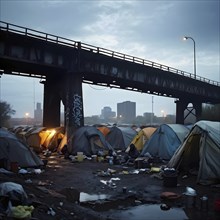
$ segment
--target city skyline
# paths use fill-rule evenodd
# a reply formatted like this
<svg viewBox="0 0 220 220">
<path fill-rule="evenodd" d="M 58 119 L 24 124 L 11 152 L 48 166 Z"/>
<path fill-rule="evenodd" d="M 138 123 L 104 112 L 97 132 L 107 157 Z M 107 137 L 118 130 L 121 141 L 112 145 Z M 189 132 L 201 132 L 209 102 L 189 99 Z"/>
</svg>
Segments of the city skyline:
<svg viewBox="0 0 220 220">
<path fill-rule="evenodd" d="M 12 118 L 24 118 L 28 117 L 33 118 L 37 117 L 39 118 L 43 116 L 41 116 L 43 109 L 41 108 L 41 104 L 43 103 L 38 102 L 36 104 L 35 102 L 35 107 L 33 115 L 28 112 L 28 111 L 24 113 L 25 114 L 20 117 L 16 117 L 13 115 L 12 114 Z M 102 117 L 103 113 L 103 110 L 106 108 L 110 108 L 110 109 L 112 113 L 116 113 L 115 116 L 116 117 L 118 117 L 118 113 L 117 108 L 116 106 L 116 111 L 110 106 L 104 106 L 100 109 L 100 113 L 99 114 L 89 115 L 84 117 L 88 117 L 97 116 Z M 160 115 L 156 115 L 155 113 L 151 111 L 152 112 L 143 112 L 143 114 L 136 114 L 135 117 L 142 116 L 146 115 L 148 113 L 152 114 L 158 117 L 163 117 L 167 115 L 176 115 L 174 114 L 170 114 L 166 112 L 163 110 L 161 110 L 160 113 Z M 132 102 L 129 100 L 125 100 L 127 101 L 123 101 L 120 103 L 116 103 L 116 105 L 128 102 Z M 61 110 L 60 114 L 64 114 L 64 111 Z M 134 101 L 135 105 L 136 107 L 136 103 Z"/>
</svg>

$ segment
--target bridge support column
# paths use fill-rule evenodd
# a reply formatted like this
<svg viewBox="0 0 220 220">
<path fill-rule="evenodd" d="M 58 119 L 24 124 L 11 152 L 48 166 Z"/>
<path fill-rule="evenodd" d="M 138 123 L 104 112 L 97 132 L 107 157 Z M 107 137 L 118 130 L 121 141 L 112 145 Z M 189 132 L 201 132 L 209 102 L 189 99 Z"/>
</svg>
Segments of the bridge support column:
<svg viewBox="0 0 220 220">
<path fill-rule="evenodd" d="M 43 126 L 48 127 L 56 127 L 60 126 L 60 103 L 61 99 L 59 93 L 59 89 L 57 81 L 54 79 L 47 78 L 45 82 L 44 83 L 44 95 L 43 114 Z"/>
<path fill-rule="evenodd" d="M 65 126 L 66 130 L 67 140 L 70 140 L 70 138 L 77 128 L 84 126 L 84 119 L 83 106 L 82 85 L 82 79 L 81 74 L 73 72 L 71 72 L 67 74 L 66 78 L 64 100 L 63 99 L 65 114 Z M 67 144 L 68 149 L 71 154 L 71 152 L 72 142 L 68 141 Z"/>
<path fill-rule="evenodd" d="M 202 103 L 200 102 L 193 102 L 193 106 L 195 110 L 196 121 L 199 121 L 201 119 L 202 109 Z"/>
<path fill-rule="evenodd" d="M 188 102 L 187 102 L 184 100 L 177 100 L 175 101 L 176 105 L 176 123 L 179 124 L 184 124 L 184 112 L 187 106 Z"/>
</svg>

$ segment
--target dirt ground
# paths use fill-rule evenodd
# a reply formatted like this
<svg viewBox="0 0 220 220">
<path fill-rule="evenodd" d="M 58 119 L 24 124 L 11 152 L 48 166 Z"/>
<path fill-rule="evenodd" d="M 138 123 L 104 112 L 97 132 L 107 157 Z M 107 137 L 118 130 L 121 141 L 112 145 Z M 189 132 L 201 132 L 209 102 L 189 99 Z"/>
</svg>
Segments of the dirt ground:
<svg viewBox="0 0 220 220">
<path fill-rule="evenodd" d="M 220 188 L 216 186 L 204 186 L 196 184 L 196 176 L 186 176 L 186 178 L 182 178 L 182 174 L 178 175 L 177 186 L 173 187 L 164 186 L 164 181 L 158 173 L 149 172 L 149 169 L 136 169 L 134 164 L 110 164 L 106 161 L 97 162 L 91 159 L 85 159 L 81 162 L 73 161 L 69 159 L 65 159 L 63 155 L 54 153 L 44 159 L 48 160 L 47 165 L 41 169 L 41 173 L 13 174 L 6 174 L 0 173 L 0 183 L 7 182 L 14 182 L 23 186 L 24 190 L 28 196 L 28 205 L 33 205 L 32 219 L 46 220 L 55 219 L 63 220 L 70 219 L 79 219 L 83 220 L 104 219 L 112 220 L 117 219 L 141 219 L 148 220 L 164 219 L 168 220 L 173 219 L 186 219 L 215 220 L 220 219 L 220 212 L 214 211 L 214 201 L 220 198 Z M 187 196 L 183 195 L 187 186 L 196 190 L 197 194 L 195 198 L 195 207 L 190 203 Z M 165 199 L 160 196 L 165 192 L 169 192 L 176 193 L 177 199 Z M 200 198 L 205 195 L 208 199 L 207 203 L 202 203 Z M 1 214 L 0 219 L 11 219 Z M 208 203 L 208 207 L 203 205 Z M 156 167 L 158 165 L 152 164 Z"/>
</svg>

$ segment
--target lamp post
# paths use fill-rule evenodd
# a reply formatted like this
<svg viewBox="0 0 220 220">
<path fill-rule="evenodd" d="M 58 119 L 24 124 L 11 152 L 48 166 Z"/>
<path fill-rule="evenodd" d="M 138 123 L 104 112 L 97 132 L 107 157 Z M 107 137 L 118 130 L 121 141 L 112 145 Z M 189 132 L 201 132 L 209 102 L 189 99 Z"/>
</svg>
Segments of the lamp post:
<svg viewBox="0 0 220 220">
<path fill-rule="evenodd" d="M 185 36 L 184 35 L 183 40 L 191 39 L 193 41 L 194 47 L 194 77 L 196 80 L 196 51 L 195 46 L 196 48 L 195 44 L 195 40 L 191 37 L 187 36 Z"/>
</svg>

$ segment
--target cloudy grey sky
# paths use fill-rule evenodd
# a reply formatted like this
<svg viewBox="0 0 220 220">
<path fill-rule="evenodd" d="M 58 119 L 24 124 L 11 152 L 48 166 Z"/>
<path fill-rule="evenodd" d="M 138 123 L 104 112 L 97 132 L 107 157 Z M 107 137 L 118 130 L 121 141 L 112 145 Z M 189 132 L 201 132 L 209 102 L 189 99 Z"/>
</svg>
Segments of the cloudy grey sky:
<svg viewBox="0 0 220 220">
<path fill-rule="evenodd" d="M 220 81 L 220 47 L 219 43 L 220 35 L 220 15 L 219 11 L 220 5 L 220 0 L 187 0 L 158 1 L 156 0 L 126 0 L 122 1 L 116 0 L 109 1 L 105 0 L 61 0 L 57 1 L 53 0 L 48 1 L 34 0 L 0 0 L 0 20 L 22 26 L 75 40 L 142 58 L 193 73 L 193 44 L 192 40 L 182 41 L 184 35 L 193 37 L 196 42 L 197 75 L 208 78 L 213 80 Z M 152 95 L 142 94 L 140 93 L 87 85 L 83 85 L 84 111 L 85 116 L 95 115 L 99 115 L 103 106 L 110 106 L 114 112 L 117 110 L 117 103 L 125 101 L 136 101 L 137 115 L 143 115 L 143 112 L 152 112 Z M 11 104 L 16 111 L 15 117 L 23 117 L 27 111 L 33 117 L 34 105 L 38 102 L 43 103 L 43 88 L 38 79 L 27 78 L 14 76 L 3 75 L 1 78 L 0 96 L 1 100 L 6 101 Z M 167 114 L 175 114 L 175 108 L 174 99 L 154 96 L 153 111 L 158 116 L 162 116 L 161 109 Z"/>
</svg>

